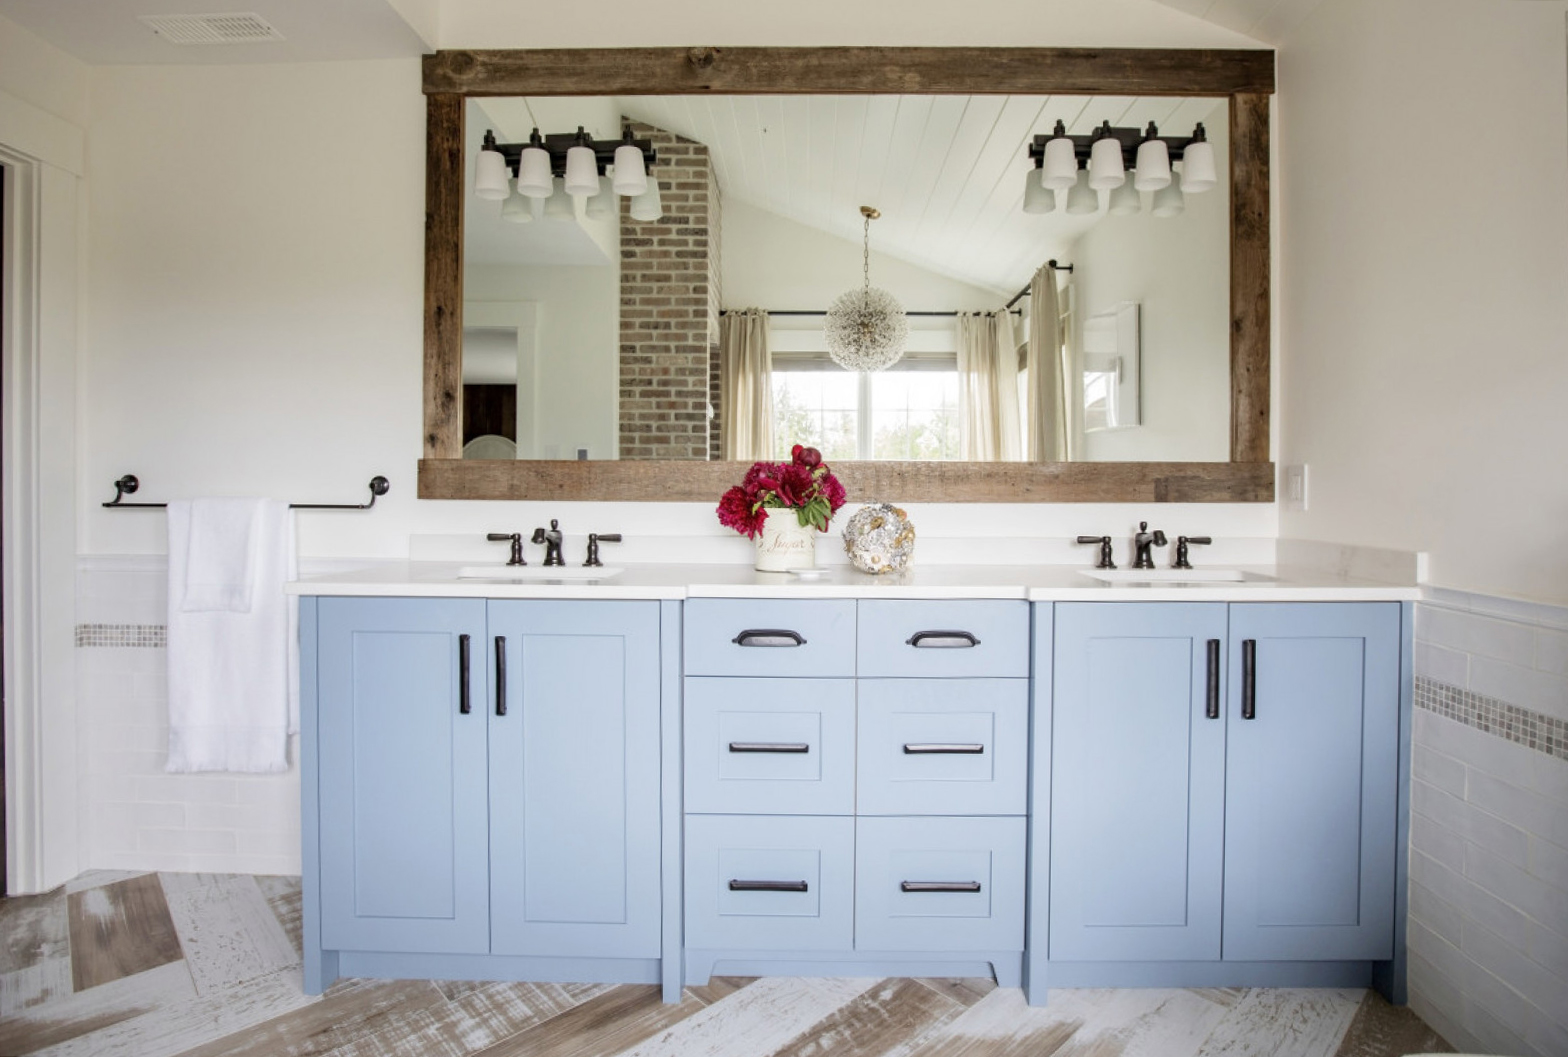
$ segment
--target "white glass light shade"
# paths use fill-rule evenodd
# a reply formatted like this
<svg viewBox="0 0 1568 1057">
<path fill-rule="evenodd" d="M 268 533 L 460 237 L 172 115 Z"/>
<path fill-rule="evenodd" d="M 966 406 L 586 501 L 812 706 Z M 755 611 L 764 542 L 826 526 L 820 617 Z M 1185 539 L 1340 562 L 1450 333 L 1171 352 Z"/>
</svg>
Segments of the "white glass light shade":
<svg viewBox="0 0 1568 1057">
<path fill-rule="evenodd" d="M 501 211 L 501 218 L 506 221 L 519 224 L 531 222 L 534 218 L 533 209 L 533 200 L 520 194 L 512 194 L 503 203 Z"/>
<path fill-rule="evenodd" d="M 613 187 L 616 194 L 624 196 L 633 197 L 644 194 L 648 189 L 649 182 L 641 149 L 631 144 L 623 144 L 615 149 Z"/>
<path fill-rule="evenodd" d="M 1155 193 L 1150 210 L 1154 216 L 1165 218 L 1179 216 L 1184 210 L 1184 196 L 1182 190 L 1182 180 L 1177 176 L 1166 186 Z"/>
<path fill-rule="evenodd" d="M 1096 212 L 1099 207 L 1098 193 L 1091 188 L 1088 170 L 1081 170 L 1078 174 L 1077 180 L 1069 190 L 1065 207 L 1066 213 L 1074 215 L 1084 215 Z"/>
<path fill-rule="evenodd" d="M 1025 213 L 1042 214 L 1053 212 L 1057 206 L 1055 192 L 1045 187 L 1042 182 L 1042 170 L 1031 167 L 1026 174 L 1026 183 L 1022 208 Z"/>
<path fill-rule="evenodd" d="M 522 150 L 517 179 L 517 188 L 518 192 L 531 198 L 548 198 L 553 192 L 550 158 L 548 152 L 538 147 L 527 147 Z"/>
<path fill-rule="evenodd" d="M 630 213 L 632 218 L 641 222 L 653 222 L 659 220 L 663 215 L 657 178 L 648 178 L 646 191 L 631 198 Z"/>
<path fill-rule="evenodd" d="M 1095 190 L 1110 190 L 1122 185 L 1126 178 L 1120 142 L 1112 136 L 1106 136 L 1094 141 L 1089 165 L 1089 186 Z"/>
<path fill-rule="evenodd" d="M 1127 181 L 1110 193 L 1108 200 L 1108 212 L 1113 215 L 1130 215 L 1139 213 L 1141 209 L 1141 196 L 1131 181 Z"/>
<path fill-rule="evenodd" d="M 1171 183 L 1171 171 L 1167 145 L 1160 139 L 1147 139 L 1140 143 L 1137 153 L 1134 186 L 1138 191 L 1157 191 Z"/>
<path fill-rule="evenodd" d="M 1078 167 L 1071 138 L 1063 136 L 1047 140 L 1044 150 L 1044 159 L 1041 178 L 1043 186 L 1054 191 L 1070 188 L 1076 180 Z"/>
<path fill-rule="evenodd" d="M 601 219 L 614 216 L 617 208 L 617 203 L 609 177 L 600 175 L 597 179 L 598 192 L 587 199 L 585 207 L 585 214 L 588 218 Z"/>
<path fill-rule="evenodd" d="M 1181 177 L 1183 192 L 1188 193 L 1200 193 L 1213 189 L 1217 183 L 1217 172 L 1213 148 L 1209 142 L 1203 140 L 1190 143 L 1183 152 Z"/>
<path fill-rule="evenodd" d="M 556 177 L 554 181 L 554 191 L 545 203 L 544 212 L 544 218 L 554 220 L 575 220 L 576 216 L 575 206 L 572 197 L 566 192 L 563 178 Z"/>
<path fill-rule="evenodd" d="M 584 197 L 596 194 L 599 188 L 596 155 L 591 147 L 579 145 L 568 149 L 566 157 L 565 178 L 565 186 L 567 194 L 579 197 Z"/>
<path fill-rule="evenodd" d="M 493 150 L 482 150 L 477 154 L 474 192 L 477 197 L 488 200 L 502 200 L 510 194 L 509 179 L 509 172 L 501 152 Z"/>
</svg>

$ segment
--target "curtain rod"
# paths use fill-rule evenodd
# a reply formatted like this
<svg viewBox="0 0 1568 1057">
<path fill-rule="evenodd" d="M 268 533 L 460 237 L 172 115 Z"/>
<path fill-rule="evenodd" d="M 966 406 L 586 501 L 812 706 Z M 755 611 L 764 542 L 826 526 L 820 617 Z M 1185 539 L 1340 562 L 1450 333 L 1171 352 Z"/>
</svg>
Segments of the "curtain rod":
<svg viewBox="0 0 1568 1057">
<path fill-rule="evenodd" d="M 1030 293 L 1032 282 L 1021 290 L 1010 300 L 1006 304 L 1005 308 L 1012 309 L 1013 305 Z M 1074 265 L 1061 265 L 1054 258 L 1047 261 L 1047 266 L 1056 271 L 1065 271 L 1071 274 L 1074 270 Z"/>
</svg>

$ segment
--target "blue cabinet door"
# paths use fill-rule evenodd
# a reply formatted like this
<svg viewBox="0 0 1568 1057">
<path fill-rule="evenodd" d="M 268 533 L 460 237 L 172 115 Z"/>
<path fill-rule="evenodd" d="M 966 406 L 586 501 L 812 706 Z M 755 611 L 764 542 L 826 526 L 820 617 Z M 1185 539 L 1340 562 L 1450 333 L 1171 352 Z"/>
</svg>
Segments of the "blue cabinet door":
<svg viewBox="0 0 1568 1057">
<path fill-rule="evenodd" d="M 491 803 L 491 952 L 498 954 L 653 958 L 660 954 L 661 891 L 660 878 L 659 606 L 651 601 L 490 601 L 485 659 L 495 677 L 498 645 L 505 662 L 504 699 L 499 696 L 502 680 L 494 677 L 488 705 Z"/>
<path fill-rule="evenodd" d="M 1213 960 L 1220 958 L 1225 746 L 1225 721 L 1209 704 L 1224 701 L 1223 663 L 1210 686 L 1209 652 L 1222 650 L 1228 623 L 1223 603 L 1061 603 L 1056 606 L 1051 795 L 1049 953 L 1051 961 Z"/>
<path fill-rule="evenodd" d="M 371 951 L 476 953 L 488 950 L 486 727 L 487 670 L 481 655 L 485 632 L 485 603 L 481 600 L 374 598 L 322 598 L 318 610 L 318 708 L 321 913 L 322 944 L 325 948 Z M 466 677 L 470 712 L 461 712 Z M 466 675 L 462 663 L 465 649 L 471 656 Z"/>
<path fill-rule="evenodd" d="M 1398 603 L 1233 604 L 1229 656 L 1231 696 L 1228 719 L 1224 957 L 1228 960 L 1388 959 L 1393 945 L 1400 628 Z"/>
</svg>

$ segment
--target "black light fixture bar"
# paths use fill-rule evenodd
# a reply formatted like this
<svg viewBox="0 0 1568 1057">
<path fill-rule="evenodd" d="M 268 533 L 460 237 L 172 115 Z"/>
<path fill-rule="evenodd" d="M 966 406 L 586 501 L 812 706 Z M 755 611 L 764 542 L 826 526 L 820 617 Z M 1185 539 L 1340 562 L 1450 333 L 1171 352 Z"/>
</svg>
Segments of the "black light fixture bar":
<svg viewBox="0 0 1568 1057">
<path fill-rule="evenodd" d="M 1109 136 L 1117 140 L 1121 148 L 1125 167 L 1129 172 L 1134 170 L 1137 150 L 1140 144 L 1152 139 L 1163 140 L 1172 160 L 1179 159 L 1190 143 L 1207 140 L 1202 122 L 1197 124 L 1191 137 L 1159 136 L 1155 122 L 1151 121 L 1146 129 L 1127 127 L 1112 127 L 1107 120 L 1091 134 L 1066 136 L 1064 122 L 1058 121 L 1054 134 L 1036 134 L 1028 148 L 1028 156 L 1036 167 L 1043 165 L 1046 143 L 1053 139 L 1069 138 L 1074 146 L 1074 155 L 1080 162 L 1087 164 L 1091 156 L 1093 145 L 1097 140 Z"/>
<path fill-rule="evenodd" d="M 628 128 L 623 139 L 613 140 L 597 140 L 589 137 L 580 126 L 576 133 L 554 133 L 541 136 L 535 128 L 529 142 L 504 144 L 496 141 L 493 130 L 486 130 L 482 149 L 500 152 L 511 175 L 517 176 L 522 151 L 530 146 L 544 149 L 550 156 L 552 176 L 565 176 L 567 150 L 575 146 L 588 146 L 594 150 L 599 175 L 606 175 L 608 166 L 613 163 L 617 148 L 629 144 L 638 148 L 643 154 L 645 167 L 650 169 L 657 161 L 657 154 L 651 139 L 636 139 Z"/>
</svg>

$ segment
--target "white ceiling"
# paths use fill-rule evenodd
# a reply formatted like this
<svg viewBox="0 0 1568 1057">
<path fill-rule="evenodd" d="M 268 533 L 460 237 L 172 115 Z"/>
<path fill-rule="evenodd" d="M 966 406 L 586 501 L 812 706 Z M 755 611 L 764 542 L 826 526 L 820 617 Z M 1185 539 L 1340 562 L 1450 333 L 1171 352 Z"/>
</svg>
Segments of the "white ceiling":
<svg viewBox="0 0 1568 1057">
<path fill-rule="evenodd" d="M 1320 4 L 1323 0 L 1156 0 L 1161 4 L 1266 43 L 1278 44 L 1295 25 Z"/>
<path fill-rule="evenodd" d="M 366 59 L 418 56 L 428 49 L 388 0 L 0 0 L 0 14 L 63 50 L 91 64 L 229 64 Z M 254 44 L 176 45 L 155 34 L 136 16 L 211 14 L 255 13 L 281 33 L 284 41 Z"/>
</svg>

